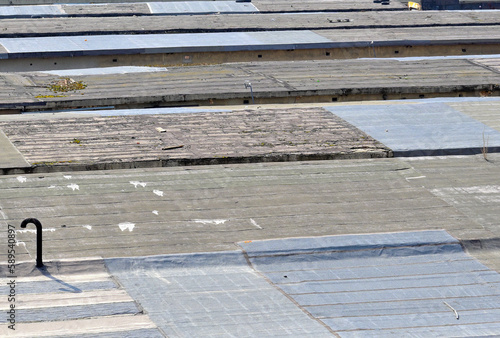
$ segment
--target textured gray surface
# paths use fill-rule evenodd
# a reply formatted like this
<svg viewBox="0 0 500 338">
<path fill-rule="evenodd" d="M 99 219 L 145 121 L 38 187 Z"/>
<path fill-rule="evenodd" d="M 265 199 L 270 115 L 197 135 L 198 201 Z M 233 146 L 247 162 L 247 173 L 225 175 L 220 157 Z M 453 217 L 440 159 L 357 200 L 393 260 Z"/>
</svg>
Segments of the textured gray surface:
<svg viewBox="0 0 500 338">
<path fill-rule="evenodd" d="M 145 53 L 161 53 L 187 51 L 220 51 L 253 50 L 316 48 L 321 48 L 332 41 L 310 31 L 273 31 L 269 32 L 247 32 L 175 34 L 122 35 L 94 35 L 24 38 L 0 38 L 0 43 L 10 54 L 35 55 L 41 55 L 45 53 L 56 53 L 60 56 L 70 53 L 78 55 L 98 55 L 111 51 L 118 53 L 122 51 L 133 51 Z"/>
<path fill-rule="evenodd" d="M 29 166 L 28 162 L 26 161 L 24 157 L 11 142 L 7 137 L 1 129 L 0 132 L 0 146 L 1 158 L 0 162 L 2 168 L 20 168 Z"/>
<path fill-rule="evenodd" d="M 19 318 L 18 322 L 41 322 L 48 321 L 67 320 L 87 318 L 103 316 L 130 315 L 138 314 L 140 310 L 139 310 L 134 302 L 132 301 L 124 303 L 92 304 L 93 305 L 71 306 L 69 303 L 68 306 L 37 309 L 24 309 L 20 308 L 17 313 Z M 6 322 L 6 318 L 1 320 L 2 324 Z"/>
<path fill-rule="evenodd" d="M 94 282 L 78 283 L 73 283 L 69 284 L 62 281 L 58 279 L 52 278 L 52 280 L 42 281 L 35 283 L 22 283 L 24 282 L 17 283 L 17 287 L 16 291 L 20 294 L 27 294 L 49 292 L 79 292 L 95 290 L 110 289 L 117 288 L 117 285 L 111 281 Z M 0 292 L 7 292 L 9 287 L 2 285 L 0 288 Z"/>
<path fill-rule="evenodd" d="M 497 302 L 500 290 L 500 275 L 481 264 L 463 252 L 460 245 L 446 233 L 437 231 L 425 232 L 366 235 L 274 240 L 238 243 L 248 253 L 253 266 L 315 317 L 328 325 L 342 337 L 376 334 L 382 336 L 407 336 L 424 337 L 435 328 L 444 336 L 469 336 L 474 330 L 474 335 L 496 335 L 500 333 L 500 306 Z"/>
<path fill-rule="evenodd" d="M 41 71 L 40 73 L 50 74 L 57 75 L 62 77 L 69 76 L 75 76 L 98 75 L 115 74 L 138 73 L 147 72 L 168 71 L 168 68 L 162 67 L 146 67 L 124 66 L 118 67 L 91 68 L 61 70 Z"/>
<path fill-rule="evenodd" d="M 444 103 L 415 103 L 417 104 L 393 105 L 359 105 L 328 108 L 333 113 L 354 125 L 393 150 L 395 156 L 451 155 L 460 154 L 481 153 L 483 146 L 487 146 L 490 152 L 500 152 L 500 132 L 460 112 Z"/>
<path fill-rule="evenodd" d="M 44 16 L 49 15 L 47 16 L 61 15 L 65 13 L 61 8 L 61 6 L 53 5 L 45 5 L 33 6 L 27 5 L 29 6 L 0 6 L 0 17 L 21 17 L 40 16 Z"/>
<path fill-rule="evenodd" d="M 164 338 L 165 336 L 157 329 L 140 329 L 136 330 L 132 330 L 124 332 L 123 331 L 119 332 L 97 333 L 86 334 L 74 335 L 69 334 L 60 336 L 53 336 L 53 338 L 147 338 Z"/>
<path fill-rule="evenodd" d="M 351 158 L 388 156 L 389 150 L 357 129 L 321 108 L 301 109 L 261 109 L 257 111 L 214 111 L 192 108 L 157 109 L 152 109 L 151 115 L 145 114 L 151 110 L 96 111 L 94 117 L 80 117 L 76 113 L 72 119 L 38 120 L 36 115 L 32 121 L 0 122 L 1 126 L 30 163 L 41 165 L 59 162 L 63 165 L 136 165 L 149 161 L 158 166 L 161 160 L 172 163 L 195 164 L 221 162 L 242 162 L 259 159 L 272 160 L 291 153 L 297 158 L 327 158 L 338 157 Z M 85 116 L 90 111 L 80 111 Z"/>
<path fill-rule="evenodd" d="M 252 3 L 238 3 L 234 1 L 195 1 L 183 2 L 152 2 L 148 4 L 152 14 L 188 14 L 192 15 L 196 14 L 231 13 L 254 13 L 259 11 Z"/>
<path fill-rule="evenodd" d="M 319 323 L 311 318 L 250 268 L 240 251 L 215 253 L 178 255 L 125 259 L 114 259 L 106 260 L 106 264 L 110 271 L 147 312 L 152 320 L 169 336 L 176 337 L 257 337 L 286 336 L 293 337 L 302 336 L 331 337 L 331 333 Z"/>
</svg>

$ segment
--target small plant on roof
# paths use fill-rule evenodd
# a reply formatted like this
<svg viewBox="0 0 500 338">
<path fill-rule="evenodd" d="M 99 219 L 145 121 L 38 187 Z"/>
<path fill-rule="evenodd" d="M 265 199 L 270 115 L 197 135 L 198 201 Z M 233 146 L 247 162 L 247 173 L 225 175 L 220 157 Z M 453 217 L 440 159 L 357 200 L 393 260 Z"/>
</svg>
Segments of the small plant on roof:
<svg viewBox="0 0 500 338">
<path fill-rule="evenodd" d="M 81 90 L 85 89 L 87 86 L 87 84 L 85 84 L 81 81 L 74 81 L 73 79 L 66 77 L 67 78 L 62 78 L 56 81 L 55 81 L 48 86 L 48 89 L 55 93 L 61 92 L 65 92 Z"/>
</svg>

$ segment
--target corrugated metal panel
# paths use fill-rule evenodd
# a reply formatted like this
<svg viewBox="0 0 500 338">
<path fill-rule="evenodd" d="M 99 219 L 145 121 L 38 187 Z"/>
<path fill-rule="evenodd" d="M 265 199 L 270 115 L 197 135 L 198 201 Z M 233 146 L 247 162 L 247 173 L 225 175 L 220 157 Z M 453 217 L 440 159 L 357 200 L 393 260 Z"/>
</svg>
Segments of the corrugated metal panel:
<svg viewBox="0 0 500 338">
<path fill-rule="evenodd" d="M 223 13 L 251 13 L 258 12 L 258 10 L 252 3 L 238 3 L 234 1 L 190 1 L 188 2 L 152 2 L 148 3 L 151 13 L 156 14 L 200 14 Z"/>
</svg>

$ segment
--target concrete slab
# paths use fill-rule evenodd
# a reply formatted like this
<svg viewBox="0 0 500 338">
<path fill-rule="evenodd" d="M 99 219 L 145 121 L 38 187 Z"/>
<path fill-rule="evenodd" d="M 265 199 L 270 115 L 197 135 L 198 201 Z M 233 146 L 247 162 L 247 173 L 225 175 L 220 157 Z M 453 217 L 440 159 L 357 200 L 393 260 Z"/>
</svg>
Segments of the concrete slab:
<svg viewBox="0 0 500 338">
<path fill-rule="evenodd" d="M 328 108 L 333 113 L 351 123 L 393 150 L 395 156 L 414 156 L 476 154 L 481 153 L 486 149 L 490 152 L 500 152 L 500 132 L 456 110 L 444 103 L 414 103 L 416 104 L 392 105 L 364 105 Z"/>
<path fill-rule="evenodd" d="M 2 130 L 0 128 L 0 150 L 1 154 L 0 161 L 0 168 L 5 169 L 14 169 L 18 168 L 20 169 L 30 167 L 30 165 L 24 157 L 12 143 Z"/>
</svg>

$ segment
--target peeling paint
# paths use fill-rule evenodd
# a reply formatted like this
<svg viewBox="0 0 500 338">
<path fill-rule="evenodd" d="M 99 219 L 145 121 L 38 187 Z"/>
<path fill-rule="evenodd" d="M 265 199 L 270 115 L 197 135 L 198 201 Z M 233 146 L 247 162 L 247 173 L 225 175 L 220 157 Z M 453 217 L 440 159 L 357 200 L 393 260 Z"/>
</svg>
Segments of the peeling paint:
<svg viewBox="0 0 500 338">
<path fill-rule="evenodd" d="M 131 233 L 132 232 L 134 227 L 135 227 L 135 224 L 130 222 L 119 223 L 118 225 L 121 231 L 124 231 L 128 229 Z"/>
<path fill-rule="evenodd" d="M 159 212 L 157 210 L 153 210 L 152 213 L 156 215 L 159 215 Z"/>
<path fill-rule="evenodd" d="M 65 175 L 63 176 L 65 179 L 69 179 L 68 180 L 72 178 L 72 176 L 70 175 Z"/>
<path fill-rule="evenodd" d="M 53 185 L 52 185 L 47 188 L 49 189 L 53 189 L 57 187 Z"/>
<path fill-rule="evenodd" d="M 17 179 L 19 182 L 24 183 L 27 181 L 27 178 L 23 176 L 18 176 Z"/>
<path fill-rule="evenodd" d="M 83 225 L 81 226 L 89 230 L 92 230 L 92 226 L 90 225 Z"/>
<path fill-rule="evenodd" d="M 67 187 L 72 189 L 73 191 L 78 190 L 79 190 L 79 185 L 78 185 L 74 183 L 73 183 L 69 185 L 67 185 Z"/>
</svg>

